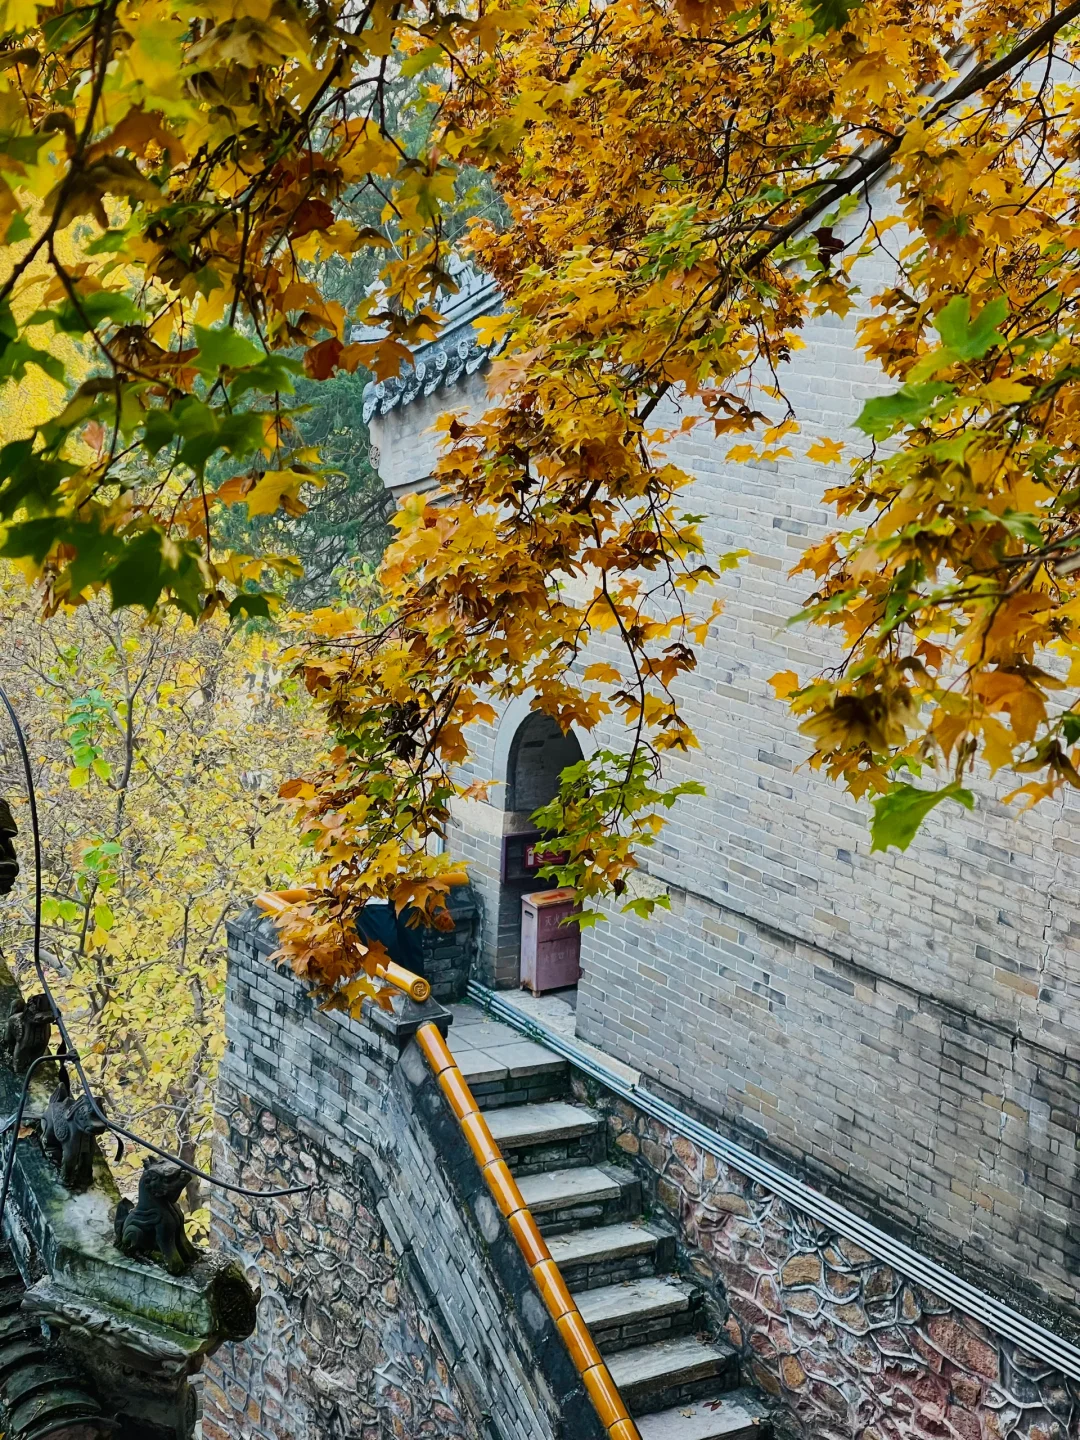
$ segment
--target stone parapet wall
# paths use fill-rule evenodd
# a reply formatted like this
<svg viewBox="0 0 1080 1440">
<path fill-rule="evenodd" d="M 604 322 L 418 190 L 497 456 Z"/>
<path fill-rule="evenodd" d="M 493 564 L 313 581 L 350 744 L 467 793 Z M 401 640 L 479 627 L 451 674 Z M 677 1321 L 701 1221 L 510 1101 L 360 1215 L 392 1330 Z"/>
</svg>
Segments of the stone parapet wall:
<svg viewBox="0 0 1080 1440">
<path fill-rule="evenodd" d="M 411 1036 L 417 1023 L 367 1007 L 363 1021 L 316 1010 L 297 980 L 268 961 L 277 944 L 269 922 L 251 911 L 230 925 L 226 1009 L 227 1052 L 219 1079 L 215 1171 L 251 1187 L 312 1184 L 311 1195 L 266 1203 L 214 1192 L 213 1225 L 216 1242 L 260 1279 L 263 1292 L 255 1336 L 206 1368 L 205 1440 L 560 1440 L 602 1440 L 603 1430 L 509 1230 L 493 1204 L 470 1150 Z M 447 1014 L 431 1001 L 424 1009 L 444 1025 Z"/>
<path fill-rule="evenodd" d="M 453 888 L 447 896 L 447 908 L 453 923 L 453 929 L 445 930 L 423 925 L 419 931 L 421 958 L 420 972 L 431 984 L 433 997 L 443 1004 L 463 998 L 479 947 L 483 907 L 480 898 L 471 885 Z"/>
<path fill-rule="evenodd" d="M 777 1433 L 793 1440 L 1074 1440 L 1080 1433 L 1080 1385 L 890 1267 L 656 1120 L 592 1085 L 579 1084 L 579 1094 L 605 1113 L 613 1156 L 637 1169 L 656 1215 L 676 1225 L 682 1266 L 707 1292 L 751 1379 L 774 1402 Z"/>
</svg>

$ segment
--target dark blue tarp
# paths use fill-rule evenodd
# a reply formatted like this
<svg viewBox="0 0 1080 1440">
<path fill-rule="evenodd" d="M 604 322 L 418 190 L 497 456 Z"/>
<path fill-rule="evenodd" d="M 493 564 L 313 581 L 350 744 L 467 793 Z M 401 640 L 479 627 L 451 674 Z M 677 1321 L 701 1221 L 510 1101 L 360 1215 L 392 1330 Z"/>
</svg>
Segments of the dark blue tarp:
<svg viewBox="0 0 1080 1440">
<path fill-rule="evenodd" d="M 422 926 L 409 926 L 406 922 L 409 912 L 408 908 L 397 916 L 393 905 L 370 903 L 363 910 L 357 922 L 357 929 L 362 941 L 380 941 L 394 961 L 415 973 L 423 975 Z"/>
</svg>

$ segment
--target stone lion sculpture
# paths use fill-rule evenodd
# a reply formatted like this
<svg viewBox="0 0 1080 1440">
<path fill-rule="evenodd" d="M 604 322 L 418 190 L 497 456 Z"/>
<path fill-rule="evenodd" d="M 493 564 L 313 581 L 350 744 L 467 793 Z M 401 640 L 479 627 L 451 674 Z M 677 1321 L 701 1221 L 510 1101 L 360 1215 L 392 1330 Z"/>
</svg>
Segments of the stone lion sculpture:
<svg viewBox="0 0 1080 1440">
<path fill-rule="evenodd" d="M 115 1216 L 115 1244 L 125 1253 L 132 1256 L 157 1256 L 171 1274 L 181 1274 L 197 1257 L 198 1252 L 185 1234 L 185 1218 L 177 1202 L 189 1178 L 185 1170 L 167 1159 L 149 1156 L 145 1159 L 135 1205 L 125 1199 L 120 1201 Z"/>
</svg>

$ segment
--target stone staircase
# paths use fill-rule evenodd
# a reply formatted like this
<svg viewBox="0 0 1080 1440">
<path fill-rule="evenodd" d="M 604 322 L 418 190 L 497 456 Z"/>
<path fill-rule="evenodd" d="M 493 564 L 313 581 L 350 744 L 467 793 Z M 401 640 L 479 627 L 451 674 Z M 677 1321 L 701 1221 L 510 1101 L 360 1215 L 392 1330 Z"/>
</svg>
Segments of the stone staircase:
<svg viewBox="0 0 1080 1440">
<path fill-rule="evenodd" d="M 642 1218 L 641 1184 L 632 1171 L 607 1161 L 601 1117 L 569 1099 L 568 1063 L 467 1006 L 456 1007 L 450 1040 L 459 1068 L 470 1086 L 595 1340 L 644 1440 L 765 1440 L 769 1433 L 764 1410 L 753 1393 L 739 1388 L 738 1357 L 729 1342 L 712 1334 L 700 1288 L 675 1273 L 675 1237 L 666 1227 Z"/>
</svg>

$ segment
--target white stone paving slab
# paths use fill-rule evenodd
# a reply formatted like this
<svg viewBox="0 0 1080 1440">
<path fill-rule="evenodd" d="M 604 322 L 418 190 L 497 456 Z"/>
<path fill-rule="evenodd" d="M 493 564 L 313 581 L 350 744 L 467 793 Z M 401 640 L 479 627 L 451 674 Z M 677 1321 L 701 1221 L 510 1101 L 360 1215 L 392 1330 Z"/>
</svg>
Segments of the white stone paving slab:
<svg viewBox="0 0 1080 1440">
<path fill-rule="evenodd" d="M 609 1370 L 616 1384 L 620 1389 L 638 1386 L 660 1389 L 672 1384 L 685 1383 L 717 1373 L 727 1362 L 728 1354 L 690 1335 L 620 1352 L 606 1358 Z"/>
<path fill-rule="evenodd" d="M 573 1139 L 596 1131 L 600 1121 L 594 1113 L 584 1108 L 559 1101 L 511 1106 L 485 1113 L 493 1138 L 500 1146 L 513 1147 L 540 1145 Z"/>
<path fill-rule="evenodd" d="M 648 1253 L 655 1248 L 658 1237 L 641 1223 L 625 1222 L 604 1226 L 598 1226 L 577 1232 L 552 1237 L 547 1240 L 552 1257 L 559 1266 L 584 1263 L 593 1264 Z"/>
<path fill-rule="evenodd" d="M 641 1417 L 636 1422 L 642 1440 L 750 1440 L 759 1433 L 762 1412 L 754 1410 L 742 1391 L 722 1396 L 716 1409 L 711 1407 L 718 1402 L 702 1401 Z"/>
<path fill-rule="evenodd" d="M 641 1072 L 576 1037 L 576 1010 L 557 994 L 534 996 L 525 990 L 499 992 L 499 999 L 508 1004 L 524 1018 L 540 1025 L 572 1043 L 582 1056 L 598 1063 L 628 1084 L 637 1086 L 641 1079 Z"/>
<path fill-rule="evenodd" d="M 522 1040 L 520 1033 L 512 1027 L 491 1019 L 474 1007 L 463 1005 L 450 1006 L 454 1018 L 449 1029 L 448 1042 L 451 1048 L 460 1047 L 485 1048 L 515 1044 Z"/>
<path fill-rule="evenodd" d="M 585 1166 L 551 1171 L 519 1178 L 517 1182 L 526 1205 L 535 1213 L 539 1213 L 614 1199 L 620 1195 L 620 1186 L 612 1177 L 596 1166 Z"/>
<path fill-rule="evenodd" d="M 509 1074 L 508 1066 L 483 1049 L 465 1049 L 458 1046 L 453 1052 L 458 1067 L 465 1079 L 471 1083 L 491 1082 L 508 1078 Z"/>
<path fill-rule="evenodd" d="M 653 1276 L 596 1288 L 575 1295 L 581 1315 L 589 1327 L 630 1323 L 682 1312 L 688 1309 L 693 1287 L 678 1281 Z"/>
<path fill-rule="evenodd" d="M 567 1062 L 544 1047 L 531 1041 L 525 1040 L 511 1030 L 512 1041 L 504 1045 L 486 1041 L 484 1048 L 492 1058 L 506 1065 L 513 1077 L 522 1078 L 534 1075 L 548 1074 L 567 1068 Z"/>
</svg>

